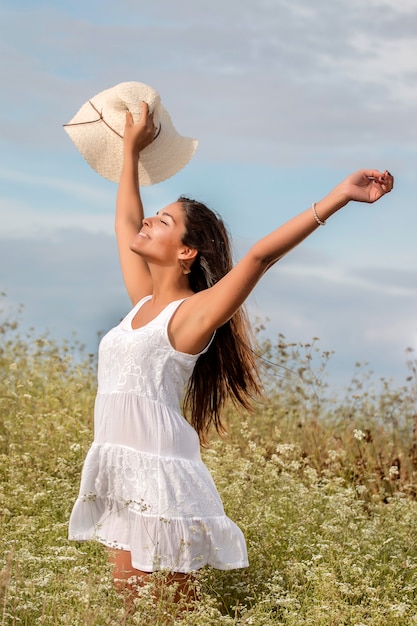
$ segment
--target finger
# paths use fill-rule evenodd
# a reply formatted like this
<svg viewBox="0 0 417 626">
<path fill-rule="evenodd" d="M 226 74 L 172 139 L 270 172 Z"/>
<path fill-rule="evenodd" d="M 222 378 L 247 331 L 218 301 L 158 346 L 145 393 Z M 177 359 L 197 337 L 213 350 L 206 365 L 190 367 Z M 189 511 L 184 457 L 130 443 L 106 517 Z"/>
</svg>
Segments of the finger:
<svg viewBox="0 0 417 626">
<path fill-rule="evenodd" d="M 385 171 L 378 179 L 379 184 L 385 189 L 383 190 L 391 191 L 394 185 L 394 180 L 392 175 L 386 170 Z"/>
<path fill-rule="evenodd" d="M 377 183 L 383 194 L 385 194 L 391 192 L 393 188 L 393 177 L 390 175 L 383 174 L 379 179 Z"/>
<path fill-rule="evenodd" d="M 153 127 L 154 123 L 153 120 L 154 112 L 148 112 L 148 116 L 147 119 Z"/>
<path fill-rule="evenodd" d="M 142 100 L 141 107 L 141 120 L 146 120 L 149 114 L 149 106 L 147 102 L 143 101 Z"/>
<path fill-rule="evenodd" d="M 394 178 L 392 174 L 387 170 L 385 170 L 384 175 L 387 178 L 389 186 L 390 186 L 390 190 L 392 190 L 394 186 Z"/>
<path fill-rule="evenodd" d="M 134 122 L 133 117 L 130 111 L 128 110 L 126 111 L 125 122 L 125 129 L 131 128 L 133 126 Z"/>
<path fill-rule="evenodd" d="M 382 189 L 383 193 L 387 193 L 391 191 L 394 185 L 394 180 L 392 175 L 386 169 L 383 173 L 377 170 L 364 170 L 364 173 L 368 180 L 375 183 Z"/>
<path fill-rule="evenodd" d="M 382 175 L 383 175 L 381 171 L 372 169 L 365 169 L 367 170 L 363 170 L 363 172 L 364 176 L 370 180 L 379 180 Z"/>
</svg>

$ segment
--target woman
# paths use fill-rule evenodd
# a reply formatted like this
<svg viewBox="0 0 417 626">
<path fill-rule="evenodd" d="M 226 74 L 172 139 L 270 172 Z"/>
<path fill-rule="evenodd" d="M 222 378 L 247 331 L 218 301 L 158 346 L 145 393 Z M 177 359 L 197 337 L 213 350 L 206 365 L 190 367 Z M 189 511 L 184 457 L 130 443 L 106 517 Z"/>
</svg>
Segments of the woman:
<svg viewBox="0 0 417 626">
<path fill-rule="evenodd" d="M 244 567 L 248 565 L 245 541 L 239 528 L 226 516 L 210 475 L 201 461 L 199 447 L 211 426 L 222 431 L 220 413 L 226 396 L 246 407 L 260 388 L 242 305 L 265 271 L 350 201 L 374 202 L 393 188 L 393 178 L 387 171 L 363 170 L 349 176 L 323 199 L 256 243 L 234 268 L 231 263 L 229 241 L 222 221 L 202 204 L 182 198 L 150 217 L 144 218 L 139 190 L 138 163 L 141 151 L 153 141 L 156 130 L 147 105 L 143 104 L 141 119 L 136 124 L 127 112 L 124 137 L 124 162 L 118 190 L 115 226 L 124 281 L 134 308 L 120 324 L 102 339 L 99 356 L 99 383 L 95 411 L 95 438 L 84 465 L 79 496 L 70 520 L 70 538 L 80 540 L 95 538 L 110 548 L 115 581 L 146 580 L 151 572 L 161 569 L 171 572 L 170 579 L 186 584 L 193 572 L 207 564 L 220 569 Z M 180 402 L 185 385 L 187 389 L 185 403 L 190 423 L 180 414 Z"/>
</svg>

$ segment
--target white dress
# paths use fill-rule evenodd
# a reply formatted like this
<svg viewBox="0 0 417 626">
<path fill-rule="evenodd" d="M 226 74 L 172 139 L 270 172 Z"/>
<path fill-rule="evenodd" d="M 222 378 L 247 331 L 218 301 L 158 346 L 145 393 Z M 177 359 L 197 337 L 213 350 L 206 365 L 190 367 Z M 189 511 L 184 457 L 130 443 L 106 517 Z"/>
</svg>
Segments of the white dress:
<svg viewBox="0 0 417 626">
<path fill-rule="evenodd" d="M 180 403 L 198 356 L 179 352 L 172 347 L 168 335 L 168 323 L 183 300 L 172 302 L 152 321 L 139 329 L 132 329 L 132 319 L 149 295 L 138 303 L 122 322 L 103 337 L 99 349 L 98 386 L 94 417 L 94 440 L 84 462 L 79 495 L 72 512 L 69 525 L 69 539 L 80 541 L 95 539 L 109 547 L 131 551 L 133 567 L 148 572 L 164 569 L 179 572 L 191 572 L 207 564 L 218 569 L 242 568 L 248 565 L 245 540 L 241 531 L 225 514 L 219 495 L 209 472 L 201 460 L 198 434 L 181 414 Z"/>
</svg>

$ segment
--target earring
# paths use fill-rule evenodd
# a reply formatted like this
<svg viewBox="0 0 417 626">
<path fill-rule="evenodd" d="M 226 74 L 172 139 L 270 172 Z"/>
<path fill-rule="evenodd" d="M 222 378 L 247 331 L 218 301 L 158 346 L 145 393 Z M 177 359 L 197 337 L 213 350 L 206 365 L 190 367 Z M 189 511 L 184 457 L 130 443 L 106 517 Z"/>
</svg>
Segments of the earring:
<svg viewBox="0 0 417 626">
<path fill-rule="evenodd" d="M 187 267 L 183 260 L 179 260 L 180 266 L 182 270 L 184 275 L 187 275 L 191 273 L 191 269 Z"/>
</svg>

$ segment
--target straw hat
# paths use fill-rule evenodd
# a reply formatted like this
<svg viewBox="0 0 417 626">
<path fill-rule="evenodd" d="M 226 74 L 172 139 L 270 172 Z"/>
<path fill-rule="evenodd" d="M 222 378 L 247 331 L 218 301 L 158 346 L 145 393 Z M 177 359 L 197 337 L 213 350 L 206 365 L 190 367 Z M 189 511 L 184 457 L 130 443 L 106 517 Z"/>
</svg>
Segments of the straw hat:
<svg viewBox="0 0 417 626">
<path fill-rule="evenodd" d="M 141 152 L 139 164 L 139 180 L 141 186 L 154 184 L 172 176 L 183 168 L 193 156 L 198 144 L 197 140 L 181 136 L 175 129 L 169 114 L 162 104 L 158 93 L 150 86 L 137 82 L 125 82 L 101 92 L 86 102 L 64 128 L 82 155 L 93 169 L 106 178 L 114 182 L 119 182 L 123 160 L 123 136 L 127 109 L 131 112 L 135 122 L 139 121 L 141 113 L 141 104 L 144 100 L 149 106 L 149 110 L 153 115 L 153 121 L 157 130 L 153 142 Z"/>
</svg>

